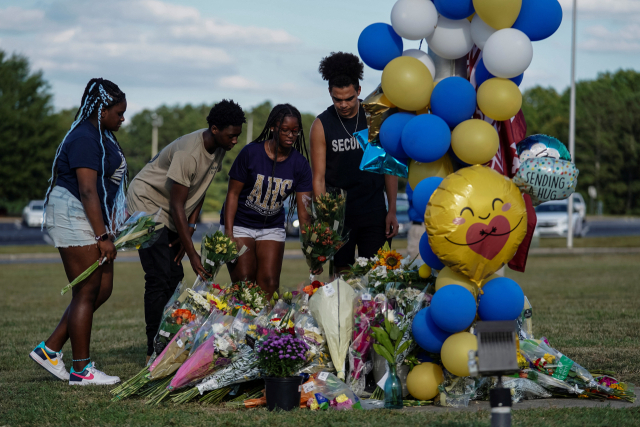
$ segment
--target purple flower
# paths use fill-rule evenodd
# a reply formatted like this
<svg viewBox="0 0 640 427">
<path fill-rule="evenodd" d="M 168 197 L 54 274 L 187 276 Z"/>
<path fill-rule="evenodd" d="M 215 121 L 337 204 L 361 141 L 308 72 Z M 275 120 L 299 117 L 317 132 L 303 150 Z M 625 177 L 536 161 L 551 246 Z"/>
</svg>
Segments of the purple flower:
<svg viewBox="0 0 640 427">
<path fill-rule="evenodd" d="M 282 355 L 280 355 L 279 358 L 282 359 L 285 357 Z"/>
<path fill-rule="evenodd" d="M 283 357 L 289 358 L 292 357 L 288 354 Z"/>
<path fill-rule="evenodd" d="M 279 354 L 283 354 L 283 351 L 281 350 L 280 349 Z"/>
<path fill-rule="evenodd" d="M 272 349 L 268 351 L 271 353 L 272 353 L 275 351 Z"/>
</svg>

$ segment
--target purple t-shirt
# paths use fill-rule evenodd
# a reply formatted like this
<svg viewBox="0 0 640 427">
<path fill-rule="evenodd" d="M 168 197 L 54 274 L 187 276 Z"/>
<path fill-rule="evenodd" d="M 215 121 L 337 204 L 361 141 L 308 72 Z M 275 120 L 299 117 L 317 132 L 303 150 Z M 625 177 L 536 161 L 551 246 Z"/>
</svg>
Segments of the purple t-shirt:
<svg viewBox="0 0 640 427">
<path fill-rule="evenodd" d="M 273 161 L 266 153 L 264 142 L 257 142 L 246 145 L 238 155 L 229 171 L 230 178 L 244 183 L 244 187 L 239 196 L 238 207 L 234 221 L 234 226 L 256 229 L 284 228 L 285 218 L 284 202 L 293 191 L 300 193 L 312 191 L 312 175 L 308 161 L 297 150 L 292 149 L 289 156 L 283 162 L 277 162 L 272 175 Z M 225 206 L 223 205 L 221 213 L 221 224 L 224 225 L 224 218 Z"/>
</svg>

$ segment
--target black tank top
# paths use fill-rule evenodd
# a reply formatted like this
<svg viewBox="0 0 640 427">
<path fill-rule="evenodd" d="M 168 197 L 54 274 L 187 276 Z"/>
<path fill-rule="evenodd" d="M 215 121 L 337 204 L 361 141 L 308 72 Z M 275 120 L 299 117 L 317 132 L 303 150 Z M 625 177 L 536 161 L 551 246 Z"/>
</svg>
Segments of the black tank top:
<svg viewBox="0 0 640 427">
<path fill-rule="evenodd" d="M 347 198 L 346 215 L 348 217 L 386 210 L 384 198 L 384 175 L 360 170 L 359 168 L 363 155 L 363 151 L 356 139 L 352 134 L 367 128 L 366 118 L 364 109 L 360 105 L 357 121 L 355 115 L 352 119 L 339 118 L 335 108 L 332 104 L 329 108 L 318 116 L 323 126 L 326 145 L 326 162 L 325 183 L 326 187 L 336 187 L 346 190 Z M 356 130 L 356 120 L 358 125 Z"/>
</svg>

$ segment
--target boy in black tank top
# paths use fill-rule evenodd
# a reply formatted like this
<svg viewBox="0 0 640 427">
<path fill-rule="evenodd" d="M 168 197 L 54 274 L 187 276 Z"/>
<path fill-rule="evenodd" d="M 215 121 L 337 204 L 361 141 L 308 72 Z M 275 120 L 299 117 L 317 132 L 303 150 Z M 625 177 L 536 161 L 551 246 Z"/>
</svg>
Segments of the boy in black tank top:
<svg viewBox="0 0 640 427">
<path fill-rule="evenodd" d="M 324 194 L 327 187 L 336 187 L 346 190 L 347 196 L 345 230 L 350 230 L 349 242 L 340 249 L 334 258 L 336 274 L 346 269 L 355 262 L 355 250 L 358 246 L 358 256 L 370 258 L 389 240 L 397 234 L 398 226 L 396 215 L 397 177 L 366 172 L 359 169 L 363 152 L 353 133 L 367 128 L 365 113 L 358 97 L 361 90 L 359 82 L 363 76 L 363 65 L 356 55 L 341 52 L 332 54 L 321 61 L 319 69 L 323 79 L 329 82 L 329 91 L 334 104 L 317 117 L 311 128 L 310 144 L 314 195 Z M 386 188 L 389 210 L 385 207 L 384 192 Z"/>
</svg>

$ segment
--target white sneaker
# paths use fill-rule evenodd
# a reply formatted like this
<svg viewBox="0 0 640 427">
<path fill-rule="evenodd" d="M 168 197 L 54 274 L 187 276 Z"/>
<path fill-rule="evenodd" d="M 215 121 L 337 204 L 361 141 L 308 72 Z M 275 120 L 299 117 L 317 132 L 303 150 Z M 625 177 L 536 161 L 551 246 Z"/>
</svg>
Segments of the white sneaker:
<svg viewBox="0 0 640 427">
<path fill-rule="evenodd" d="M 95 367 L 95 363 L 93 362 L 86 366 L 82 372 L 75 372 L 72 367 L 69 382 L 70 385 L 111 385 L 120 382 L 120 378 L 116 376 L 110 376 L 99 370 Z"/>
<path fill-rule="evenodd" d="M 57 378 L 62 380 L 69 381 L 70 377 L 69 372 L 65 369 L 65 365 L 62 359 L 64 354 L 61 352 L 50 352 L 46 349 L 44 341 L 34 348 L 34 349 L 29 356 L 33 360 Z"/>
</svg>

